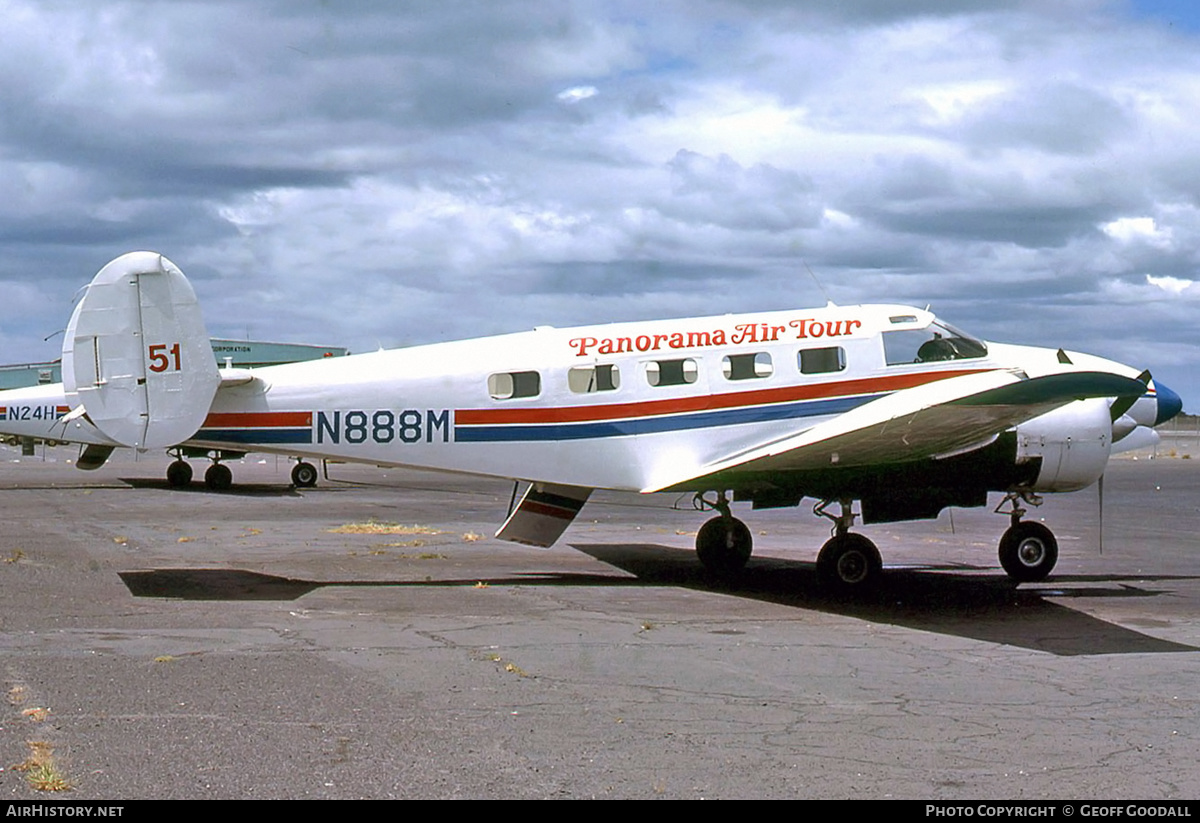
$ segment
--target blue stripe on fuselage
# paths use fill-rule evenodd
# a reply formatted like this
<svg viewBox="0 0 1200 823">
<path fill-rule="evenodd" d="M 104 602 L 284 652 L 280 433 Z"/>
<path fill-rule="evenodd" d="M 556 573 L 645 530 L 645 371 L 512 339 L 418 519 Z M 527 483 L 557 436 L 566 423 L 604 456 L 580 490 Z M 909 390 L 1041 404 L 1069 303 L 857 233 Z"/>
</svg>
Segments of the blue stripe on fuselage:
<svg viewBox="0 0 1200 823">
<path fill-rule="evenodd" d="M 311 444 L 313 439 L 311 427 L 302 429 L 202 429 L 189 439 L 208 442 L 224 442 L 242 444 Z"/>
<path fill-rule="evenodd" d="M 763 422 L 843 413 L 885 395 L 881 393 L 794 403 L 653 417 L 578 423 L 554 423 L 519 425 L 455 425 L 455 442 L 553 441 L 585 439 L 647 434 L 720 426 Z"/>
</svg>

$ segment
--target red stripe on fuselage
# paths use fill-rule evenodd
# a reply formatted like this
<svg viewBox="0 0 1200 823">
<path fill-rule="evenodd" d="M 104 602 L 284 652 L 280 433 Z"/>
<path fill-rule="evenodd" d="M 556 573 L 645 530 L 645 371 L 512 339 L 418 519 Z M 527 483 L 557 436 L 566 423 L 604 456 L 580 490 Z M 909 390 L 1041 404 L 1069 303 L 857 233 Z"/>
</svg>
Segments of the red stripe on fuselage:
<svg viewBox="0 0 1200 823">
<path fill-rule="evenodd" d="M 660 415 L 866 394 L 896 391 L 941 380 L 991 370 L 987 369 L 962 369 L 789 386 L 778 388 L 630 403 L 545 408 L 461 409 L 455 411 L 455 425 L 554 423 L 579 422 Z"/>
<path fill-rule="evenodd" d="M 561 519 L 569 521 L 574 519 L 579 511 L 543 503 L 528 500 L 519 505 L 519 511 Z"/>
<path fill-rule="evenodd" d="M 230 413 L 210 413 L 203 423 L 203 427 L 214 428 L 263 428 L 312 426 L 313 412 L 303 412 L 252 412 Z"/>
</svg>

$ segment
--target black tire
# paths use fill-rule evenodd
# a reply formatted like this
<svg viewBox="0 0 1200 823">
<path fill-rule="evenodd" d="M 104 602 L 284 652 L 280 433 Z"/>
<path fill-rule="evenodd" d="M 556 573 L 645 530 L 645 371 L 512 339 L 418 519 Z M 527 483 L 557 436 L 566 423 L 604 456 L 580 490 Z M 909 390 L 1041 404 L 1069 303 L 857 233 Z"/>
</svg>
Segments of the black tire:
<svg viewBox="0 0 1200 823">
<path fill-rule="evenodd" d="M 735 575 L 743 569 L 751 555 L 753 539 L 750 530 L 743 522 L 735 518 L 718 516 L 707 521 L 698 532 L 696 540 L 696 552 L 701 562 L 709 572 L 719 576 L 728 576 Z"/>
<path fill-rule="evenodd" d="M 1055 567 L 1058 557 L 1058 548 L 1056 539 L 1051 531 L 1040 523 L 1021 521 L 1006 530 L 999 544 L 999 560 L 1006 573 L 1017 582 L 1034 582 L 1044 580 Z"/>
<path fill-rule="evenodd" d="M 222 491 L 230 489 L 232 485 L 232 471 L 225 465 L 215 463 L 208 468 L 205 474 L 205 483 L 208 489 L 215 491 Z"/>
<path fill-rule="evenodd" d="M 848 533 L 833 537 L 823 545 L 817 559 L 817 572 L 822 584 L 844 591 L 863 591 L 877 584 L 882 572 L 882 560 L 877 548 L 870 540 L 860 534 Z"/>
<path fill-rule="evenodd" d="M 193 476 L 193 470 L 190 464 L 183 460 L 176 460 L 169 465 L 166 472 L 166 478 L 168 483 L 171 487 L 178 488 L 187 486 L 192 482 Z"/>
<path fill-rule="evenodd" d="M 291 472 L 291 477 L 293 485 L 299 488 L 308 488 L 313 487 L 317 484 L 318 474 L 316 467 L 311 464 L 304 462 L 298 462 L 293 468 Z"/>
</svg>

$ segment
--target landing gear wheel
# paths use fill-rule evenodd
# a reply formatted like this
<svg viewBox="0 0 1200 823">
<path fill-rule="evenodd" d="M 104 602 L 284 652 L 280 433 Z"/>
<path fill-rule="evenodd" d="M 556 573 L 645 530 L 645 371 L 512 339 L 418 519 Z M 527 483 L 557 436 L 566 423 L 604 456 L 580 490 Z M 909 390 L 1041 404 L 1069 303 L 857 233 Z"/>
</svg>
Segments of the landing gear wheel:
<svg viewBox="0 0 1200 823">
<path fill-rule="evenodd" d="M 232 485 L 232 472 L 226 465 L 215 463 L 207 469 L 205 476 L 205 482 L 208 489 L 215 491 L 222 491 L 230 489 Z"/>
<path fill-rule="evenodd" d="M 311 464 L 304 462 L 299 462 L 293 468 L 291 472 L 291 477 L 293 485 L 300 488 L 306 488 L 313 487 L 317 484 L 318 474 L 316 467 Z"/>
<path fill-rule="evenodd" d="M 1020 521 L 1009 528 L 1003 535 L 999 544 L 999 560 L 1006 573 L 1017 582 L 1035 582 L 1045 579 L 1053 569 L 1058 559 L 1058 548 L 1056 539 L 1048 528 L 1035 522 Z"/>
<path fill-rule="evenodd" d="M 190 464 L 183 460 L 176 460 L 169 465 L 166 472 L 166 478 L 169 485 L 175 488 L 185 487 L 191 483 L 193 478 L 193 470 Z"/>
<path fill-rule="evenodd" d="M 844 591 L 863 591 L 877 583 L 882 571 L 882 559 L 876 547 L 869 539 L 859 534 L 846 533 L 833 537 L 823 545 L 817 559 L 817 572 L 822 583 Z"/>
<path fill-rule="evenodd" d="M 747 526 L 741 521 L 732 517 L 717 516 L 707 521 L 698 532 L 696 542 L 696 551 L 701 562 L 708 571 L 719 576 L 731 576 L 742 570 L 752 553 L 752 535 Z"/>
</svg>

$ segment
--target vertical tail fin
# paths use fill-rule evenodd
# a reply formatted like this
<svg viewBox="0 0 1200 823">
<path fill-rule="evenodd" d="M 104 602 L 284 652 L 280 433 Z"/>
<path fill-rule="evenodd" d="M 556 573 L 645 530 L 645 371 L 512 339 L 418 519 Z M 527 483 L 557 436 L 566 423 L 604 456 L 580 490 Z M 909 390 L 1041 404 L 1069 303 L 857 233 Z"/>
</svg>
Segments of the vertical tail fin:
<svg viewBox="0 0 1200 823">
<path fill-rule="evenodd" d="M 197 431 L 207 415 L 220 380 L 195 293 L 183 273 L 162 255 L 152 252 L 131 252 L 111 261 L 95 276 L 70 319 L 63 346 L 62 369 L 65 392 L 70 405 L 81 405 L 95 427 L 119 445 L 143 449 L 171 446 L 188 439 Z"/>
</svg>

